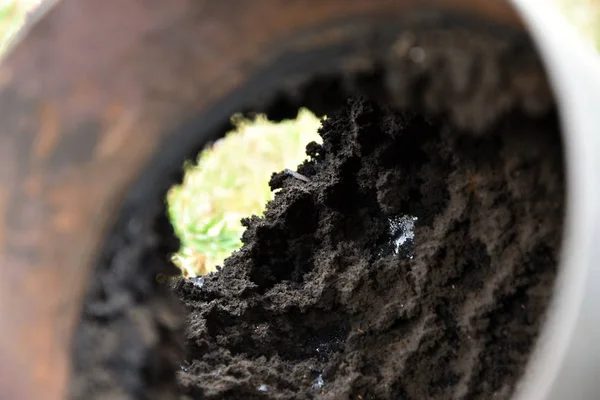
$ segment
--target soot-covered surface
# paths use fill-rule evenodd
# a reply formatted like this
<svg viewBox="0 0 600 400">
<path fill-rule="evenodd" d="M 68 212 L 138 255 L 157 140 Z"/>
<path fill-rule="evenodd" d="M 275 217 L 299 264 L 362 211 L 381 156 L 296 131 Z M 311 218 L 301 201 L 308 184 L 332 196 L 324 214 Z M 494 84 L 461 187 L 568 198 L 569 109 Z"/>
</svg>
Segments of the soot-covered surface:
<svg viewBox="0 0 600 400">
<path fill-rule="evenodd" d="M 174 399 L 179 397 L 200 399 L 305 398 L 344 399 L 506 399 L 514 388 L 538 332 L 553 285 L 563 212 L 563 177 L 557 121 L 551 110 L 554 102 L 535 51 L 524 38 L 504 32 L 500 36 L 462 27 L 423 27 L 408 28 L 398 35 L 376 35 L 352 57 L 321 77 L 308 74 L 291 77 L 278 94 L 250 107 L 275 118 L 289 116 L 301 105 L 331 116 L 323 128 L 324 146 L 309 146 L 313 160 L 298 170 L 311 179 L 309 183 L 285 173 L 274 176 L 273 187 L 282 189 L 263 219 L 250 219 L 244 247 L 229 260 L 223 272 L 196 282 L 176 282 L 175 291 L 188 307 L 186 355 L 182 348 L 185 310 L 155 277 L 178 273 L 168 258 L 179 246 L 165 215 L 164 194 L 181 175 L 174 159 L 172 171 L 160 171 L 151 193 L 132 191 L 97 260 L 73 344 L 72 399 Z M 417 115 L 395 114 L 370 102 L 356 100 L 334 116 L 341 100 L 360 92 L 404 110 L 426 110 L 428 121 Z"/>
<path fill-rule="evenodd" d="M 184 309 L 164 284 L 157 282 L 157 274 L 177 274 L 178 270 L 169 262 L 169 256 L 178 249 L 179 245 L 165 212 L 163 198 L 140 208 L 124 209 L 120 219 L 105 247 L 91 279 L 73 344 L 73 375 L 69 395 L 70 399 L 159 399 L 164 400 L 178 398 L 176 378 L 173 369 L 181 360 L 184 316 Z"/>
<path fill-rule="evenodd" d="M 200 399 L 505 399 L 513 392 L 537 335 L 554 283 L 563 216 L 563 183 L 560 139 L 554 114 L 529 118 L 514 111 L 478 135 L 462 132 L 441 120 L 391 111 L 365 99 L 356 99 L 325 121 L 320 131 L 324 145 L 310 144 L 307 149 L 311 159 L 297 170 L 310 179 L 310 183 L 285 173 L 274 174 L 270 186 L 279 190 L 263 218 L 253 217 L 245 221 L 244 247 L 227 260 L 222 271 L 199 281 L 178 281 L 174 289 L 190 311 L 186 336 L 187 353 L 178 378 L 184 395 Z"/>
</svg>

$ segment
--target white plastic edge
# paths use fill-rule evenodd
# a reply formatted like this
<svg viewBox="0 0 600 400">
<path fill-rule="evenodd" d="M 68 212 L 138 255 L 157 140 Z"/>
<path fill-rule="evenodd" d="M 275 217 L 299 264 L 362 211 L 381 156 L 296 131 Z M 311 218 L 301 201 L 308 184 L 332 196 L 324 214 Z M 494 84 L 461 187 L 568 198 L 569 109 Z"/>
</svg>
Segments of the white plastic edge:
<svg viewBox="0 0 600 400">
<path fill-rule="evenodd" d="M 585 400 L 600 399 L 600 346 L 596 342 L 600 337 L 600 274 L 595 261 L 600 259 L 598 237 L 600 200 L 599 196 L 600 152 L 600 58 L 594 48 L 584 41 L 548 1 L 526 0 L 511 0 L 525 22 L 542 58 L 555 95 L 562 127 L 567 181 L 567 206 L 557 285 L 548 316 L 524 377 L 515 394 L 517 400 Z"/>
</svg>

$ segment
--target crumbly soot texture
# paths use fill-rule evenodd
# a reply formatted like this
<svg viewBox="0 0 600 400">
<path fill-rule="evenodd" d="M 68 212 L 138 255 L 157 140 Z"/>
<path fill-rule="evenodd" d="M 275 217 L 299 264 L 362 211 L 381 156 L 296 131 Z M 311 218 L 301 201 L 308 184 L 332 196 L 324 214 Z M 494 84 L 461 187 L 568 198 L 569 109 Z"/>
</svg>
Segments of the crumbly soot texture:
<svg viewBox="0 0 600 400">
<path fill-rule="evenodd" d="M 388 48 L 376 42 L 365 51 L 374 68 L 351 76 L 340 75 L 349 93 L 358 91 L 382 102 L 354 98 L 330 115 L 321 128 L 322 145 L 310 144 L 306 150 L 311 159 L 297 169 L 309 182 L 284 173 L 274 174 L 270 185 L 278 192 L 262 217 L 245 220 L 244 246 L 226 261 L 222 272 L 194 281 L 177 281 L 169 287 L 156 281 L 157 273 L 177 273 L 168 260 L 179 244 L 165 215 L 164 197 L 144 199 L 123 209 L 93 272 L 74 342 L 72 399 L 453 399 L 507 399 L 514 391 L 540 330 L 555 280 L 564 209 L 564 181 L 560 136 L 550 93 L 534 51 L 503 35 L 499 40 L 469 31 L 431 29 L 403 34 Z M 295 100 L 321 105 L 322 90 L 314 97 L 285 92 L 279 96 L 291 105 Z M 156 182 L 167 190 L 173 182 Z"/>
<path fill-rule="evenodd" d="M 532 118 L 514 113 L 502 119 L 487 133 L 475 135 L 457 131 L 439 119 L 391 110 L 365 99 L 355 99 L 325 121 L 320 131 L 324 144 L 311 143 L 307 148 L 310 159 L 297 169 L 311 181 L 307 183 L 285 173 L 273 174 L 270 187 L 278 191 L 263 216 L 245 219 L 244 246 L 227 260 L 221 272 L 196 281 L 179 281 L 174 288 L 188 309 L 187 354 L 178 378 L 184 393 L 194 398 L 351 399 L 458 399 L 507 398 L 512 393 L 528 359 L 553 288 L 561 229 L 563 194 L 560 142 L 554 117 Z"/>
</svg>

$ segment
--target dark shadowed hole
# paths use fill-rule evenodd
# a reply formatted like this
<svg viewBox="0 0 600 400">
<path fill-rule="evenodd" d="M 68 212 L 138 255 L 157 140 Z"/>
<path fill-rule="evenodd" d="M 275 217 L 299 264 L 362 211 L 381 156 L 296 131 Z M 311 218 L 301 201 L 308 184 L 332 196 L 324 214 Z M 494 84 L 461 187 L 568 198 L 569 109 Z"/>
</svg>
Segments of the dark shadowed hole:
<svg viewBox="0 0 600 400">
<path fill-rule="evenodd" d="M 89 287 L 74 346 L 73 398 L 130 396 L 134 398 L 176 398 L 180 392 L 196 398 L 316 398 L 325 393 L 332 398 L 508 398 L 523 371 L 540 328 L 553 287 L 562 226 L 564 188 L 561 146 L 557 118 L 551 105 L 537 114 L 521 108 L 517 100 L 510 107 L 481 118 L 494 121 L 472 129 L 458 123 L 454 103 L 481 89 L 477 84 L 455 98 L 453 74 L 426 74 L 418 68 L 406 77 L 410 108 L 389 106 L 389 73 L 380 67 L 353 78 L 339 74 L 317 76 L 289 92 L 276 90 L 270 100 L 254 108 L 243 106 L 228 111 L 246 113 L 265 112 L 272 120 L 293 117 L 302 106 L 327 117 L 321 129 L 323 145 L 311 144 L 307 150 L 311 158 L 294 170 L 307 180 L 278 170 L 269 183 L 277 193 L 262 217 L 244 219 L 243 247 L 226 260 L 222 270 L 199 279 L 156 279 L 181 275 L 169 259 L 180 247 L 166 213 L 164 198 L 169 188 L 183 178 L 179 165 L 170 159 L 147 191 L 131 194 L 106 242 Z M 213 131 L 187 153 L 188 159 L 231 128 L 226 116 L 214 118 Z M 447 93 L 435 107 L 426 95 Z M 424 45 L 430 58 L 436 53 Z"/>
</svg>

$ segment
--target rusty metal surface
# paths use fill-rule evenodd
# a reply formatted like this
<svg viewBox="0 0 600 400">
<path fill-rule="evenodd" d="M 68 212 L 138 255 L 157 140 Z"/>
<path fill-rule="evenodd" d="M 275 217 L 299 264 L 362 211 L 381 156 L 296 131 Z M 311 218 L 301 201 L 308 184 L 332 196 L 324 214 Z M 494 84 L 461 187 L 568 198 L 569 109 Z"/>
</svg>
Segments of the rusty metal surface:
<svg viewBox="0 0 600 400">
<path fill-rule="evenodd" d="M 124 0 L 117 2 L 86 0 L 62 0 L 34 26 L 23 41 L 16 45 L 0 67 L 0 268 L 3 278 L 0 284 L 0 399 L 56 399 L 65 398 L 71 333 L 78 316 L 85 281 L 103 236 L 130 185 L 162 142 L 182 121 L 193 118 L 276 57 L 287 41 L 316 26 L 325 26 L 332 20 L 376 14 L 406 16 L 408 10 L 425 6 L 418 0 L 313 0 L 309 1 L 267 0 L 252 1 Z M 521 22 L 503 1 L 473 0 L 440 0 L 429 2 L 518 27 Z M 307 47 L 341 39 L 347 33 L 343 30 L 318 38 L 295 42 Z"/>
</svg>

